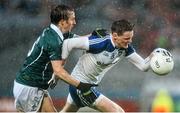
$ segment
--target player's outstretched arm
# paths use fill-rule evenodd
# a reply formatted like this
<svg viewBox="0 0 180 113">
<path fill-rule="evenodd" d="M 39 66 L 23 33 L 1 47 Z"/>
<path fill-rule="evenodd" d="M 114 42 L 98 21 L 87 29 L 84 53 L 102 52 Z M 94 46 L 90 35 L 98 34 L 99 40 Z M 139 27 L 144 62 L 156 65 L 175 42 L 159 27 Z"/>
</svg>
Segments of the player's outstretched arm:
<svg viewBox="0 0 180 113">
<path fill-rule="evenodd" d="M 66 59 L 69 55 L 72 49 L 76 48 L 81 49 L 88 50 L 89 49 L 89 45 L 88 36 L 90 35 L 85 35 L 87 36 L 79 36 L 79 38 L 75 38 L 67 39 L 63 42 L 62 55 L 62 59 Z"/>
<path fill-rule="evenodd" d="M 128 59 L 128 61 L 132 63 L 142 71 L 148 71 L 148 70 L 150 67 L 150 59 L 152 58 L 153 54 L 152 52 L 147 58 L 143 59 L 140 55 L 135 52 L 133 53 L 129 56 L 127 57 Z"/>
</svg>

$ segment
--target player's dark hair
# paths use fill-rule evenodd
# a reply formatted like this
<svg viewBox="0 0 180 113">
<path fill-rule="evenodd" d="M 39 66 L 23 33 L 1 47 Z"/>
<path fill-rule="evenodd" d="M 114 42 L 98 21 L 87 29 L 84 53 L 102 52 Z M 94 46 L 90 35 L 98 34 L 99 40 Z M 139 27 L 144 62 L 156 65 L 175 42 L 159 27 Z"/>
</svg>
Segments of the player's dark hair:
<svg viewBox="0 0 180 113">
<path fill-rule="evenodd" d="M 50 16 L 51 22 L 52 23 L 56 25 L 57 25 L 59 21 L 63 19 L 64 20 L 68 20 L 70 13 L 71 12 L 75 10 L 71 7 L 64 5 L 60 5 L 56 6 L 53 10 L 52 8 Z"/>
<path fill-rule="evenodd" d="M 132 24 L 128 21 L 124 19 L 116 21 L 115 20 L 112 24 L 111 28 L 111 32 L 114 33 L 114 32 L 118 34 L 118 36 L 122 35 L 124 32 L 128 31 L 132 31 L 134 27 L 134 24 Z"/>
</svg>

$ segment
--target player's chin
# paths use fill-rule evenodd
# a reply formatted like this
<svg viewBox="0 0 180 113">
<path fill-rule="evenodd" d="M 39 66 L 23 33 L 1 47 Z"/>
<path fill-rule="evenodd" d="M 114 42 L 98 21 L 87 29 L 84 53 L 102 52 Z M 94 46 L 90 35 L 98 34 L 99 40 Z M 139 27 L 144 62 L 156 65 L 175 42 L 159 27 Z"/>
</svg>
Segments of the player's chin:
<svg viewBox="0 0 180 113">
<path fill-rule="evenodd" d="M 70 32 L 74 27 L 74 25 L 70 27 Z"/>
<path fill-rule="evenodd" d="M 128 48 L 128 44 L 121 44 L 116 46 L 120 47 L 118 48 L 122 48 L 127 49 Z"/>
<path fill-rule="evenodd" d="M 66 31 L 71 32 L 73 28 L 73 27 L 71 27 Z"/>
<path fill-rule="evenodd" d="M 124 45 L 123 48 L 127 49 L 128 47 L 128 45 Z"/>
</svg>

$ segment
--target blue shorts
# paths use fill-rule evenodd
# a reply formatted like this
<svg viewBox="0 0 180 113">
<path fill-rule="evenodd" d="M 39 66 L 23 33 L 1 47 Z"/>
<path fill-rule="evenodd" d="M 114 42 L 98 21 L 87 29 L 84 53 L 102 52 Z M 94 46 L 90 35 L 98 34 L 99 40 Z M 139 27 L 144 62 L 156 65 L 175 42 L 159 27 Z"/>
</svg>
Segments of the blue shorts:
<svg viewBox="0 0 180 113">
<path fill-rule="evenodd" d="M 72 98 L 76 105 L 79 107 L 92 106 L 95 101 L 100 95 L 101 93 L 94 88 L 96 87 L 93 87 L 88 91 L 84 93 L 79 90 L 75 87 L 70 85 L 69 87 L 69 91 Z"/>
</svg>

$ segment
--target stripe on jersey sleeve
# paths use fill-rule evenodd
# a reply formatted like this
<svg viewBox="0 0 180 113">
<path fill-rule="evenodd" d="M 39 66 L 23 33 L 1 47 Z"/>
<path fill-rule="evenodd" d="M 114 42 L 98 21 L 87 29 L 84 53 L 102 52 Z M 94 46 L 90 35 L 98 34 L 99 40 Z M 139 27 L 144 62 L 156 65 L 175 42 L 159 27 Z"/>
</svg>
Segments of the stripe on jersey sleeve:
<svg viewBox="0 0 180 113">
<path fill-rule="evenodd" d="M 114 50 L 115 49 L 112 44 L 110 38 L 111 37 L 104 38 L 100 38 L 96 36 L 90 36 L 89 39 L 89 51 L 88 52 L 96 54 L 101 52 L 104 51 L 109 51 L 110 52 Z"/>
</svg>

